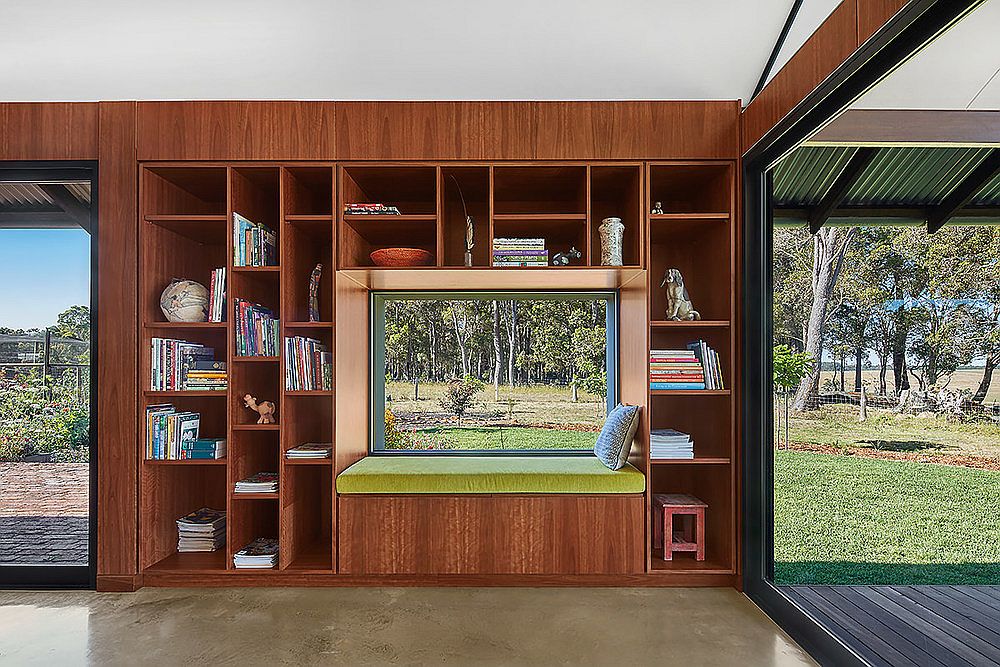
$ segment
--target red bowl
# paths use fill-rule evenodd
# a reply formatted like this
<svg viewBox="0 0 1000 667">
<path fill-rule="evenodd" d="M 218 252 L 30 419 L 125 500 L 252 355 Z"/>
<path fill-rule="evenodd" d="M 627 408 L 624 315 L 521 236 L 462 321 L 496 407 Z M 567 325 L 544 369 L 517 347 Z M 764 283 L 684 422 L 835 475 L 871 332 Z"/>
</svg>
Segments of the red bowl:
<svg viewBox="0 0 1000 667">
<path fill-rule="evenodd" d="M 385 248 L 374 251 L 370 255 L 371 260 L 376 266 L 391 267 L 401 267 L 424 266 L 432 264 L 433 256 L 430 252 L 422 249 L 412 248 Z"/>
</svg>

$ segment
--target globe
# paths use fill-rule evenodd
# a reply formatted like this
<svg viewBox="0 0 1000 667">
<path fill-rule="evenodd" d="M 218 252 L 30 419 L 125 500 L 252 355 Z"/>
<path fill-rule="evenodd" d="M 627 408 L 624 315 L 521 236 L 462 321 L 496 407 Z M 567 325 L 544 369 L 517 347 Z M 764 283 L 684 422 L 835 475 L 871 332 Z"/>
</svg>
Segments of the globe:
<svg viewBox="0 0 1000 667">
<path fill-rule="evenodd" d="M 164 290 L 161 295 L 160 302 L 161 309 L 169 322 L 206 322 L 208 315 L 208 291 L 204 286 L 194 281 L 188 280 L 174 279 Z"/>
</svg>

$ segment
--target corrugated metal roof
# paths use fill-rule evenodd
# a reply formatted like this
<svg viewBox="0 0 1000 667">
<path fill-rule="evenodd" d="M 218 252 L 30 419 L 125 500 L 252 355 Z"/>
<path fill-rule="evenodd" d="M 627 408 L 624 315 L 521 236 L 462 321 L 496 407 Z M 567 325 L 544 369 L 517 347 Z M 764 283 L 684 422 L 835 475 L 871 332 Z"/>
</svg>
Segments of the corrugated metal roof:
<svg viewBox="0 0 1000 667">
<path fill-rule="evenodd" d="M 851 187 L 842 206 L 877 206 L 919 207 L 937 204 L 982 162 L 992 149 L 988 148 L 916 147 L 885 147 L 877 149 L 876 157 Z M 806 208 L 819 203 L 857 148 L 844 147 L 805 146 L 798 149 L 776 167 L 774 177 L 774 200 L 776 205 L 791 208 Z M 972 200 L 977 205 L 1000 205 L 1000 177 L 997 177 Z"/>
<path fill-rule="evenodd" d="M 0 182 L 0 208 L 49 208 L 55 206 L 52 199 L 35 183 L 25 182 Z M 74 182 L 62 183 L 74 196 L 84 204 L 89 205 L 91 200 L 90 186 L 89 182 Z"/>
</svg>

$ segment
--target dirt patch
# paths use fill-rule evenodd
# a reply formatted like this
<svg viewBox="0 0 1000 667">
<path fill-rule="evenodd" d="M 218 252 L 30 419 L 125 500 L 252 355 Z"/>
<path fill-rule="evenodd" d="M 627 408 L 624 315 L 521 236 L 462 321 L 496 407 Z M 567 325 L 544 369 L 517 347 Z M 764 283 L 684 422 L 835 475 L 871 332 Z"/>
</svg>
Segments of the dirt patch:
<svg viewBox="0 0 1000 667">
<path fill-rule="evenodd" d="M 803 451 L 835 455 L 856 456 L 886 460 L 926 463 L 983 469 L 985 470 L 1000 471 L 1000 459 L 989 457 L 983 457 L 964 454 L 945 454 L 898 451 L 888 451 L 859 447 L 836 447 L 827 445 L 808 443 L 791 443 L 790 449 L 794 451 Z"/>
</svg>

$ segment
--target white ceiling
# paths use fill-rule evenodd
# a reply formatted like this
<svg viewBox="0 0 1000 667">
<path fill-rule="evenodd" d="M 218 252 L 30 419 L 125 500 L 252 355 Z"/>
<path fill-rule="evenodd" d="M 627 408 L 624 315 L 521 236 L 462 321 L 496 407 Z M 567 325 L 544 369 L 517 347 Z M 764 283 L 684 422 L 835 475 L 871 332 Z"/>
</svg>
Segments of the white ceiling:
<svg viewBox="0 0 1000 667">
<path fill-rule="evenodd" d="M 852 108 L 932 109 L 966 110 L 1000 110 L 1000 0 L 989 0 L 908 61 L 857 101 Z"/>
<path fill-rule="evenodd" d="M 0 51 L 0 99 L 7 101 L 162 99 L 743 99 L 751 94 L 790 7 L 792 0 L 507 0 L 498 3 L 461 0 L 179 0 L 152 2 L 129 0 L 2 0 Z M 829 4 L 829 0 L 806 0 L 805 4 Z"/>
</svg>

